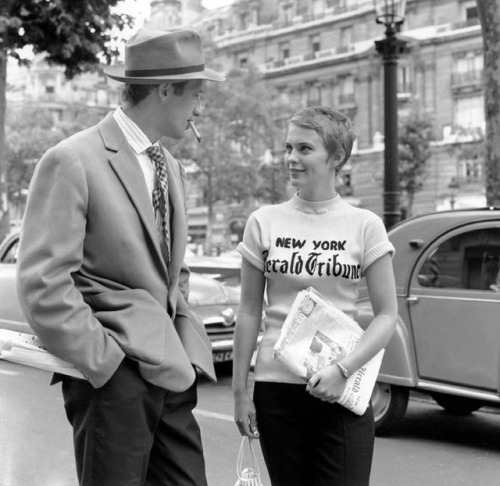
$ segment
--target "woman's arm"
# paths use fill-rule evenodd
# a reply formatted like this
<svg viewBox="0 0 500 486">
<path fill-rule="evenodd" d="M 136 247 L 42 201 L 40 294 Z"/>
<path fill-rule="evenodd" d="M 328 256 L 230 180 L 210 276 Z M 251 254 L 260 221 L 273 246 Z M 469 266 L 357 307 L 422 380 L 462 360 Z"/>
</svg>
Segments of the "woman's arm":
<svg viewBox="0 0 500 486">
<path fill-rule="evenodd" d="M 374 318 L 364 333 L 358 345 L 350 355 L 339 362 L 351 374 L 360 368 L 383 348 L 387 345 L 395 329 L 397 313 L 397 300 L 391 255 L 386 254 L 368 267 L 365 273 L 368 290 L 374 314 Z M 338 366 L 330 366 L 319 371 L 308 381 L 308 389 L 312 395 L 324 400 L 334 402 L 340 397 L 344 389 L 346 380 L 343 376 Z"/>
<path fill-rule="evenodd" d="M 241 298 L 234 337 L 233 370 L 233 383 L 232 387 L 235 404 L 235 421 L 242 435 L 247 435 L 251 437 L 258 437 L 255 410 L 253 402 L 248 393 L 247 385 L 251 359 L 254 352 L 262 320 L 263 300 L 264 295 L 265 279 L 262 271 L 256 268 L 243 258 L 242 262 L 241 279 L 242 283 L 241 292 Z"/>
</svg>

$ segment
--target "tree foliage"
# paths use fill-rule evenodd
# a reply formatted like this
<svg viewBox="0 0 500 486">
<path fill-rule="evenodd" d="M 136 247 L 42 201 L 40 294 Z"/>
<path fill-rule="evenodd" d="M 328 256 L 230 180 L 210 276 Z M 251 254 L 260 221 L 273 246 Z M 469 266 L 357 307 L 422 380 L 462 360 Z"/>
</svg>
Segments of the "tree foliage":
<svg viewBox="0 0 500 486">
<path fill-rule="evenodd" d="M 6 180 L 7 169 L 5 139 L 6 87 L 7 61 L 10 56 L 25 64 L 29 62 L 22 54 L 23 48 L 28 47 L 36 54 L 44 54 L 48 63 L 64 66 L 66 76 L 70 78 L 94 67 L 101 61 L 109 62 L 118 55 L 118 50 L 111 45 L 124 27 L 132 24 L 131 16 L 113 13 L 112 8 L 121 0 L 88 0 L 84 1 L 66 0 L 1 0 L 0 5 L 0 241 L 9 229 L 9 219 Z"/>
<path fill-rule="evenodd" d="M 90 112 L 71 123 L 59 124 L 55 126 L 50 112 L 36 104 L 24 104 L 11 107 L 7 115 L 6 130 L 6 187 L 10 205 L 14 205 L 14 212 L 19 216 L 25 204 L 27 190 L 32 177 L 35 165 L 44 153 L 51 147 L 70 135 L 91 124 L 87 122 L 90 117 Z"/>
<path fill-rule="evenodd" d="M 278 93 L 261 81 L 259 73 L 252 69 L 243 71 L 235 70 L 228 73 L 228 80 L 223 83 L 211 83 L 206 85 L 206 96 L 203 102 L 203 114 L 196 123 L 202 137 L 202 144 L 197 144 L 192 137 L 187 137 L 176 148 L 176 154 L 185 159 L 194 160 L 201 174 L 209 179 L 205 203 L 209 205 L 216 201 L 240 202 L 256 197 L 268 198 L 267 202 L 284 197 L 284 184 L 275 184 L 274 190 L 280 194 L 270 194 L 271 182 L 269 175 L 269 161 L 264 158 L 266 151 L 276 153 L 283 144 L 285 134 L 283 125 L 279 120 L 287 120 L 289 116 L 289 107 L 280 102 Z"/>
<path fill-rule="evenodd" d="M 400 190 L 406 195 L 406 213 L 407 217 L 411 217 L 415 193 L 423 189 L 426 176 L 426 162 L 431 156 L 431 141 L 435 138 L 433 121 L 428 115 L 417 110 L 413 110 L 407 117 L 403 119 L 398 130 L 399 134 L 398 141 L 399 163 L 398 171 L 399 171 Z"/>
<path fill-rule="evenodd" d="M 290 114 L 290 108 L 280 100 L 279 93 L 264 83 L 259 72 L 251 67 L 247 69 L 230 71 L 227 75 L 227 81 L 223 83 L 209 83 L 205 85 L 206 94 L 203 103 L 202 115 L 196 123 L 203 140 L 199 145 L 192 136 L 187 135 L 175 148 L 175 155 L 187 161 L 191 160 L 198 167 L 197 175 L 201 180 L 205 192 L 203 203 L 208 207 L 207 251 L 210 251 L 214 202 L 221 201 L 228 204 L 248 201 L 256 197 L 266 202 L 276 202 L 285 198 L 286 177 L 277 173 L 282 164 L 273 165 L 266 153 L 277 154 L 283 145 L 285 134 L 283 121 L 287 121 Z"/>
<path fill-rule="evenodd" d="M 478 0 L 477 4 L 479 16 L 481 22 L 483 35 L 484 67 L 484 86 L 486 133 L 485 154 L 486 192 L 487 204 L 500 206 L 500 5 L 498 0 Z"/>
<path fill-rule="evenodd" d="M 24 47 L 30 46 L 35 54 L 44 52 L 46 62 L 65 66 L 65 74 L 69 78 L 91 69 L 104 60 L 108 63 L 119 54 L 112 42 L 117 40 L 117 32 L 127 25 L 131 25 L 132 19 L 128 15 L 113 13 L 111 9 L 121 0 L 89 0 L 85 1 L 63 0 L 2 0 L 3 7 L 0 7 L 0 30 L 1 48 L 11 56 L 22 62 L 26 62 L 21 53 Z"/>
</svg>

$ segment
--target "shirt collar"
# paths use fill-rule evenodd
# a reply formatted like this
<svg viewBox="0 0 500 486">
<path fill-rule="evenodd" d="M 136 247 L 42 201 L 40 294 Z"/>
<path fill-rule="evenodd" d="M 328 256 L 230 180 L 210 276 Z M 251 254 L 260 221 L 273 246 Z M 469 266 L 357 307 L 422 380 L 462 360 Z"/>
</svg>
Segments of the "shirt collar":
<svg viewBox="0 0 500 486">
<path fill-rule="evenodd" d="M 115 120 L 118 124 L 124 135 L 126 140 L 130 145 L 136 154 L 139 155 L 145 151 L 152 145 L 153 145 L 147 136 L 131 118 L 126 115 L 121 107 L 118 107 L 113 114 Z"/>
</svg>

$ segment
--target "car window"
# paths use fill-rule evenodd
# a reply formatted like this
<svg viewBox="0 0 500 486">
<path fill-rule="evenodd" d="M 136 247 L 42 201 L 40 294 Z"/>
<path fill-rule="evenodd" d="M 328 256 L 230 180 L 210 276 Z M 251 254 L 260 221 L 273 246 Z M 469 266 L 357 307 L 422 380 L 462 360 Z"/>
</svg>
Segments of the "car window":
<svg viewBox="0 0 500 486">
<path fill-rule="evenodd" d="M 418 280 L 419 284 L 426 287 L 455 288 L 482 290 L 488 290 L 500 292 L 500 228 L 489 228 L 466 232 L 452 237 L 438 246 L 427 259 L 419 271 Z"/>
<path fill-rule="evenodd" d="M 8 264 L 17 264 L 18 248 L 19 244 L 18 246 L 19 240 L 15 240 L 10 246 L 4 254 L 1 259 L 1 263 Z"/>
</svg>

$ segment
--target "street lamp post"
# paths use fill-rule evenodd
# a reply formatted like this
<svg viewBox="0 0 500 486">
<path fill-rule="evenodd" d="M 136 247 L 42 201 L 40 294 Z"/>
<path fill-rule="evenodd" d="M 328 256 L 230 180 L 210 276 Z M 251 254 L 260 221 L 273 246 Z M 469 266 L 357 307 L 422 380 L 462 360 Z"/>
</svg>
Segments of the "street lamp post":
<svg viewBox="0 0 500 486">
<path fill-rule="evenodd" d="M 385 39 L 374 41 L 377 52 L 381 54 L 384 68 L 384 191 L 384 220 L 387 230 L 401 220 L 398 164 L 398 110 L 397 87 L 397 72 L 398 56 L 405 51 L 406 42 L 397 38 L 396 34 L 399 32 L 401 25 L 404 21 L 405 0 L 374 0 L 375 8 L 377 13 L 376 22 L 385 26 Z"/>
</svg>

